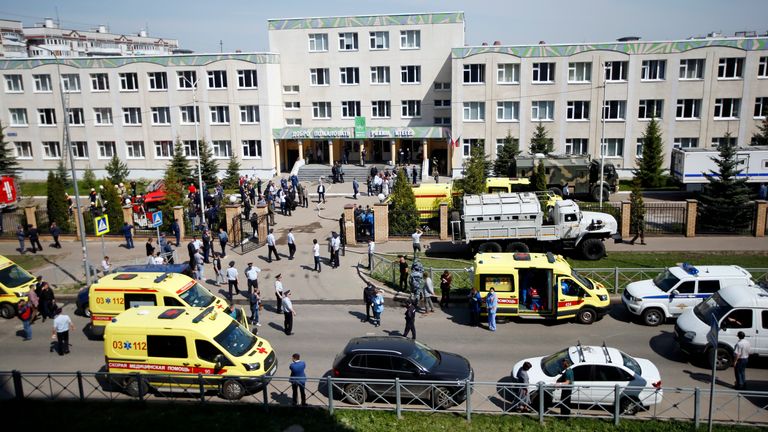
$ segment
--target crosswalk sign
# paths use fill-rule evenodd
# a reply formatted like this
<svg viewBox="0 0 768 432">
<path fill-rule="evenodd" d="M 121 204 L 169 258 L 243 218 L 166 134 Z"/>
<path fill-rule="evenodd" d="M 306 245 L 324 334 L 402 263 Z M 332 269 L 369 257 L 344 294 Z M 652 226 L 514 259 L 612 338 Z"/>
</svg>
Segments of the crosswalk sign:
<svg viewBox="0 0 768 432">
<path fill-rule="evenodd" d="M 101 236 L 110 232 L 108 218 L 107 214 L 94 218 L 94 223 L 96 234 L 96 236 Z"/>
<path fill-rule="evenodd" d="M 157 211 L 152 213 L 152 220 L 151 227 L 154 228 L 158 227 L 162 225 L 162 213 L 161 211 Z"/>
</svg>

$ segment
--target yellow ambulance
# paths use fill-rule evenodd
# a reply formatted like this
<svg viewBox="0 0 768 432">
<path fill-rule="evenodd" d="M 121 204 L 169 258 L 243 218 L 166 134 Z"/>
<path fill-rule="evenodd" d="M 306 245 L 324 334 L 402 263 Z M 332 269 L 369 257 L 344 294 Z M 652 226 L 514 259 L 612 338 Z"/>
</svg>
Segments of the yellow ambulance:
<svg viewBox="0 0 768 432">
<path fill-rule="evenodd" d="M 26 300 L 29 289 L 36 281 L 35 277 L 12 261 L 4 256 L 0 255 L 0 316 L 8 320 L 16 315 L 18 302 L 23 299 Z"/>
<path fill-rule="evenodd" d="M 608 312 L 610 305 L 609 294 L 603 285 L 581 275 L 570 267 L 563 257 L 549 253 L 478 253 L 475 258 L 473 273 L 474 286 L 480 293 L 483 298 L 481 314 L 487 316 L 485 300 L 490 288 L 494 288 L 498 299 L 497 317 L 515 317 L 533 319 L 548 319 L 555 320 L 575 318 L 579 323 L 590 324 Z"/>
<path fill-rule="evenodd" d="M 276 354 L 268 341 L 253 334 L 227 314 L 213 306 L 205 308 L 181 308 L 153 306 L 129 309 L 118 315 L 106 326 L 104 338 L 104 354 L 110 381 L 129 395 L 135 397 L 159 391 L 192 391 L 215 392 L 221 397 L 228 400 L 236 400 L 260 390 L 278 370 Z"/>
<path fill-rule="evenodd" d="M 112 319 L 120 313 L 131 308 L 147 306 L 202 307 L 213 306 L 218 312 L 231 313 L 230 305 L 223 299 L 216 296 L 195 280 L 183 274 L 171 273 L 117 272 L 103 277 L 91 286 L 89 292 L 89 306 L 91 313 L 91 333 L 97 336 L 103 334 L 104 328 Z M 237 320 L 247 327 L 247 317 L 242 309 L 236 309 Z"/>
</svg>

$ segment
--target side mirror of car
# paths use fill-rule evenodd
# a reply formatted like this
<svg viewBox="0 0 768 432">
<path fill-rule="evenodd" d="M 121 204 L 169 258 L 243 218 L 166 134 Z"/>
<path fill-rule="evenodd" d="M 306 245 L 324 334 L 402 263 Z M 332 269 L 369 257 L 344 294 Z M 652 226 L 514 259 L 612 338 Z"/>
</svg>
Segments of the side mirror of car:
<svg viewBox="0 0 768 432">
<path fill-rule="evenodd" d="M 215 364 L 214 369 L 216 373 L 223 368 L 223 365 L 225 358 L 223 354 L 219 354 L 214 357 Z"/>
<path fill-rule="evenodd" d="M 670 291 L 670 297 L 674 297 L 678 295 L 679 295 L 679 291 L 675 289 L 674 289 Z"/>
</svg>

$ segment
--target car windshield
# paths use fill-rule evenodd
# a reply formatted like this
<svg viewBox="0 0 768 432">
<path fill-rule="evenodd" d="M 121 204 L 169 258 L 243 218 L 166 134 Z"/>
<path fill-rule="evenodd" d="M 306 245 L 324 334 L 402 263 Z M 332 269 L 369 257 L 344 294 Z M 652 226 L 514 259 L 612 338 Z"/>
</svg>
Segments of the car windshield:
<svg viewBox="0 0 768 432">
<path fill-rule="evenodd" d="M 636 375 L 642 375 L 642 370 L 639 364 L 635 359 L 623 352 L 620 352 L 623 362 L 624 366 L 635 372 Z"/>
<path fill-rule="evenodd" d="M 257 341 L 257 338 L 251 333 L 233 320 L 230 325 L 216 337 L 213 339 L 218 343 L 228 352 L 234 356 L 239 357 L 243 355 L 253 347 Z"/>
<path fill-rule="evenodd" d="M 16 288 L 32 281 L 34 277 L 16 264 L 11 264 L 11 265 L 0 270 L 0 284 L 1 284 L 8 288 Z"/>
<path fill-rule="evenodd" d="M 679 278 L 674 275 L 668 269 L 663 272 L 659 274 L 653 279 L 653 283 L 662 291 L 667 292 L 679 282 Z"/>
<path fill-rule="evenodd" d="M 562 362 L 565 358 L 570 360 L 570 356 L 568 352 L 568 349 L 564 349 L 549 356 L 545 357 L 541 360 L 541 367 L 543 372 L 548 376 L 553 377 L 558 375 L 563 372 Z"/>
<path fill-rule="evenodd" d="M 573 277 L 583 285 L 589 289 L 594 289 L 594 284 L 587 278 L 579 274 L 576 270 L 572 270 L 571 272 Z"/>
<path fill-rule="evenodd" d="M 719 293 L 716 293 L 694 308 L 694 313 L 703 323 L 710 323 L 712 315 L 719 322 L 721 318 L 727 314 L 733 307 L 721 298 Z"/>
<path fill-rule="evenodd" d="M 436 351 L 421 343 L 416 341 L 415 344 L 415 348 L 411 354 L 408 357 L 412 360 L 423 367 L 427 370 L 431 370 L 439 361 L 439 355 Z"/>
<path fill-rule="evenodd" d="M 190 306 L 195 307 L 206 307 L 215 301 L 215 298 L 211 292 L 196 282 L 193 286 L 186 291 L 180 294 L 180 298 Z"/>
</svg>

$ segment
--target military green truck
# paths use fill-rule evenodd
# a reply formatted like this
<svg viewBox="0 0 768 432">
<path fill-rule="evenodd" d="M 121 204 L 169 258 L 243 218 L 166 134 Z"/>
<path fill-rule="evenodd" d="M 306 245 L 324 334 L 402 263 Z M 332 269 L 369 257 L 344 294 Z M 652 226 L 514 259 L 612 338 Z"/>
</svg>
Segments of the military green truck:
<svg viewBox="0 0 768 432">
<path fill-rule="evenodd" d="M 600 199 L 600 162 L 597 158 L 593 160 L 588 156 L 574 156 L 570 155 L 564 156 L 550 155 L 542 158 L 527 156 L 521 156 L 516 159 L 516 171 L 518 177 L 530 177 L 534 166 L 539 163 L 544 163 L 546 176 L 547 188 L 558 195 L 562 195 L 562 188 L 567 183 L 571 195 L 589 196 L 596 201 Z M 618 191 L 619 178 L 614 165 L 609 163 L 604 163 L 604 176 L 602 184 L 603 190 L 603 200 L 608 200 L 610 194 Z"/>
</svg>

